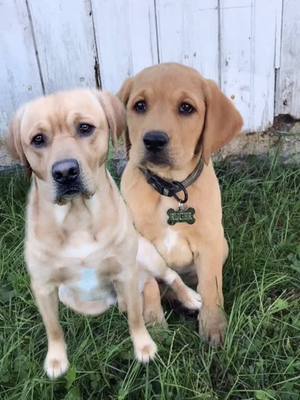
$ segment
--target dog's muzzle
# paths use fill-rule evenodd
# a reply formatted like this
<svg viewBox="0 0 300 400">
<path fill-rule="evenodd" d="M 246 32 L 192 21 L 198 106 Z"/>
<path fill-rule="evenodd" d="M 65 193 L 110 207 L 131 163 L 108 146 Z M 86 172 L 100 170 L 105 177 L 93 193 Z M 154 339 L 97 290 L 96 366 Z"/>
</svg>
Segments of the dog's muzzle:
<svg viewBox="0 0 300 400">
<path fill-rule="evenodd" d="M 169 159 L 167 149 L 169 141 L 169 136 L 165 132 L 159 131 L 151 131 L 144 134 L 143 141 L 145 149 L 145 161 L 147 161 L 156 164 L 169 164 Z"/>
<path fill-rule="evenodd" d="M 54 163 L 52 167 L 52 177 L 55 182 L 56 190 L 56 202 L 60 203 L 64 201 L 68 200 L 76 196 L 81 195 L 85 193 L 84 186 L 82 182 L 80 171 L 80 167 L 78 161 L 74 159 L 65 159 Z"/>
</svg>

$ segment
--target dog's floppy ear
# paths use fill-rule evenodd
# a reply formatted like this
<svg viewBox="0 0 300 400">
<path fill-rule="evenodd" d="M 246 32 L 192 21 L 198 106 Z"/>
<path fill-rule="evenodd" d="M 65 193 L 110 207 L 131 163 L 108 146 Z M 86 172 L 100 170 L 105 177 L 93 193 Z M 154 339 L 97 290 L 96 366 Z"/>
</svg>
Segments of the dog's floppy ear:
<svg viewBox="0 0 300 400">
<path fill-rule="evenodd" d="M 123 84 L 119 91 L 118 90 L 117 97 L 120 99 L 124 105 L 126 107 L 131 91 L 133 83 L 133 78 L 128 78 Z"/>
<path fill-rule="evenodd" d="M 118 93 L 117 92 L 117 97 L 121 100 L 125 107 L 126 107 L 129 99 L 132 88 L 134 78 L 128 78 L 123 84 Z M 127 158 L 129 158 L 129 151 L 131 147 L 131 145 L 127 124 L 124 133 L 125 145 Z"/>
<path fill-rule="evenodd" d="M 27 168 L 28 173 L 31 174 L 31 168 L 27 159 L 24 152 L 21 140 L 21 125 L 22 119 L 24 112 L 24 107 L 21 107 L 16 113 L 13 119 L 10 124 L 6 140 L 6 145 L 10 154 L 11 154 L 12 158 L 18 161 Z"/>
<path fill-rule="evenodd" d="M 108 123 L 114 147 L 116 147 L 118 142 L 118 138 L 120 137 L 124 130 L 126 126 L 126 115 L 124 107 L 120 100 L 115 96 L 108 92 L 104 91 L 97 91 L 96 93 L 99 100 L 104 110 Z"/>
<path fill-rule="evenodd" d="M 210 158 L 212 154 L 221 148 L 240 132 L 243 124 L 242 117 L 233 104 L 221 91 L 216 84 L 216 83 L 210 80 L 204 80 L 204 88 L 206 108 L 205 122 L 203 131 L 201 136 L 202 152 L 205 163 L 208 164 Z"/>
</svg>

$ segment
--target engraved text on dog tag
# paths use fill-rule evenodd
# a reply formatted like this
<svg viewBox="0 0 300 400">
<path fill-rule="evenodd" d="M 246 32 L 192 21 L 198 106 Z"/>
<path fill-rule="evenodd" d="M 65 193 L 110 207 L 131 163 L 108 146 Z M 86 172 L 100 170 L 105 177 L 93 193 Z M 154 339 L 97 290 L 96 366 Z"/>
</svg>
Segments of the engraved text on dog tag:
<svg viewBox="0 0 300 400">
<path fill-rule="evenodd" d="M 195 209 L 191 207 L 187 208 L 184 208 L 180 206 L 177 211 L 171 208 L 167 210 L 168 218 L 167 222 L 169 225 L 173 225 L 177 223 L 183 223 L 194 224 L 195 222 Z"/>
</svg>

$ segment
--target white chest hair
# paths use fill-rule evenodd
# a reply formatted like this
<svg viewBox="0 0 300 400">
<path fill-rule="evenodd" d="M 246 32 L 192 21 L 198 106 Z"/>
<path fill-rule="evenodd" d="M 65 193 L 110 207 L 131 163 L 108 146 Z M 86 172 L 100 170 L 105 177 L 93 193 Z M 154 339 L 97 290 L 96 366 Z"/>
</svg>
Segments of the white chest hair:
<svg viewBox="0 0 300 400">
<path fill-rule="evenodd" d="M 58 225 L 62 225 L 70 209 L 70 205 L 68 204 L 64 204 L 66 205 L 54 205 L 54 216 L 55 220 Z"/>
<path fill-rule="evenodd" d="M 83 261 L 85 259 L 94 253 L 100 250 L 102 246 L 99 242 L 91 233 L 84 229 L 80 230 L 83 224 L 78 220 L 79 229 L 75 231 L 69 236 L 66 244 L 62 247 L 61 252 L 61 257 L 71 258 L 75 258 Z M 70 204 L 55 206 L 54 212 L 54 216 L 57 223 L 59 225 L 63 228 L 63 227 L 66 222 L 66 217 L 69 216 L 70 208 Z M 89 205 L 93 205 L 91 200 Z"/>
<path fill-rule="evenodd" d="M 70 241 L 70 243 L 65 246 L 62 250 L 62 255 L 63 257 L 72 258 L 77 258 L 83 260 L 85 259 L 97 251 L 101 250 L 101 246 L 98 242 L 91 239 L 85 241 L 83 237 L 82 239 Z M 77 232 L 78 236 L 85 236 L 84 233 Z"/>
<path fill-rule="evenodd" d="M 178 232 L 177 232 L 170 227 L 169 226 L 166 230 L 163 242 L 163 244 L 166 249 L 167 253 L 170 253 L 177 243 L 179 238 L 179 236 Z"/>
</svg>

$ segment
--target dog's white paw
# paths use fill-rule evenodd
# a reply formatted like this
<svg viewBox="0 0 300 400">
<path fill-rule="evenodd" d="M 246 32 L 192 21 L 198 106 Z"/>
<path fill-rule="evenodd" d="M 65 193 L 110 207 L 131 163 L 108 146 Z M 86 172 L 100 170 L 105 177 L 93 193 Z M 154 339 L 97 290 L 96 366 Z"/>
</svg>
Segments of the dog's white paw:
<svg viewBox="0 0 300 400">
<path fill-rule="evenodd" d="M 143 339 L 141 338 L 135 342 L 135 355 L 138 361 L 143 363 L 147 363 L 155 357 L 157 351 L 157 347 L 155 343 L 152 339 L 148 333 Z"/>
<path fill-rule="evenodd" d="M 59 352 L 55 349 L 53 350 L 49 350 L 46 357 L 44 364 L 44 369 L 47 375 L 50 379 L 53 379 L 57 378 L 62 375 L 67 371 L 69 367 L 69 363 L 66 352 L 64 349 Z"/>
<path fill-rule="evenodd" d="M 199 293 L 190 288 L 187 288 L 186 294 L 182 300 L 183 305 L 189 309 L 194 310 L 200 310 L 202 306 L 202 299 Z"/>
</svg>

